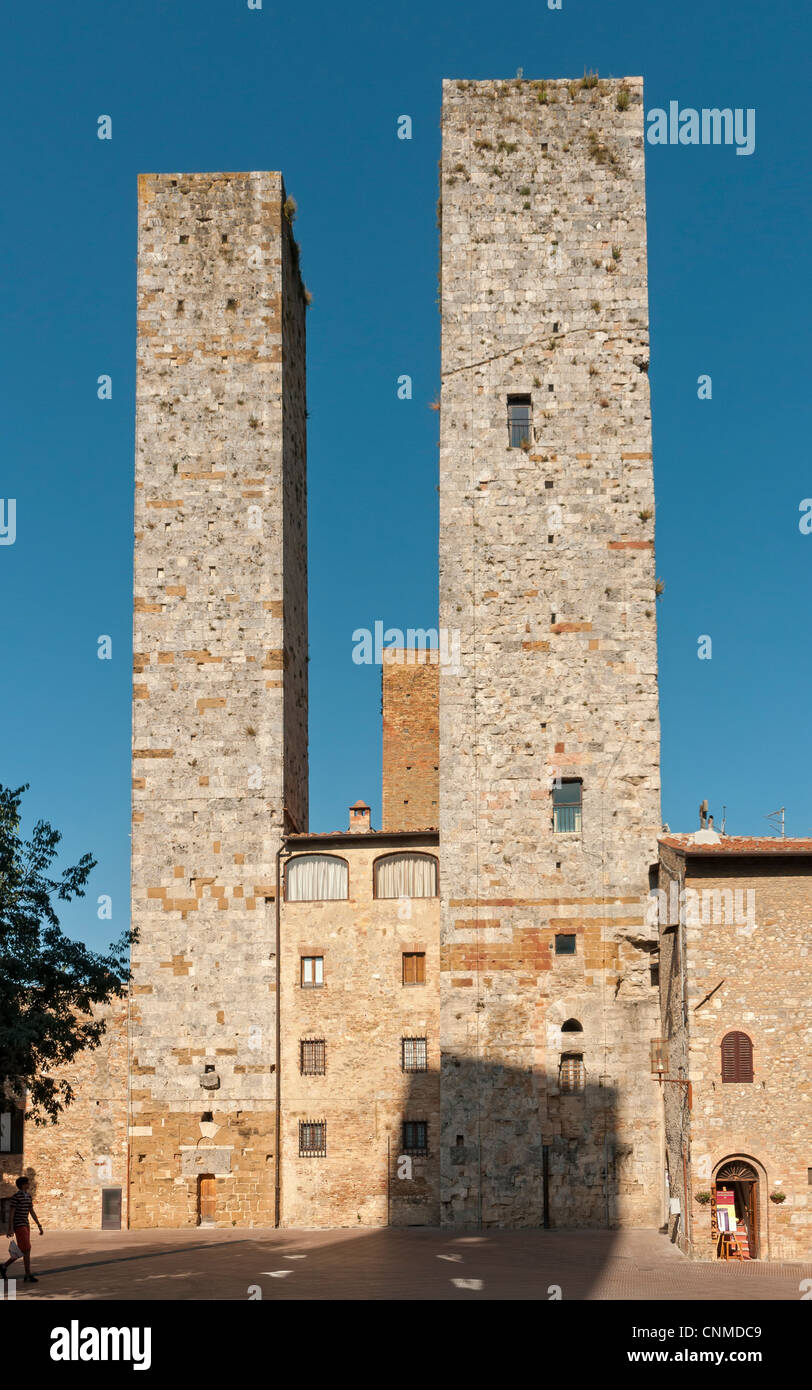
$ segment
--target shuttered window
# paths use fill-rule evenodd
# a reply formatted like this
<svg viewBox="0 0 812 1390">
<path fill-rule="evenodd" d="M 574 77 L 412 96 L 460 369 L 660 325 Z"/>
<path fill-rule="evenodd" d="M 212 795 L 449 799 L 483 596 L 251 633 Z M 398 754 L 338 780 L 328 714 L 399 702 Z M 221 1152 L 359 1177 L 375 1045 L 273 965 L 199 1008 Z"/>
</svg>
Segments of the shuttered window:
<svg viewBox="0 0 812 1390">
<path fill-rule="evenodd" d="M 403 952 L 402 956 L 403 966 L 403 985 L 421 984 L 425 983 L 425 952 Z"/>
<path fill-rule="evenodd" d="M 751 1039 L 743 1032 L 734 1031 L 726 1034 L 721 1043 L 721 1066 L 723 1083 L 752 1083 L 754 1078 L 753 1073 L 753 1052 Z"/>
</svg>

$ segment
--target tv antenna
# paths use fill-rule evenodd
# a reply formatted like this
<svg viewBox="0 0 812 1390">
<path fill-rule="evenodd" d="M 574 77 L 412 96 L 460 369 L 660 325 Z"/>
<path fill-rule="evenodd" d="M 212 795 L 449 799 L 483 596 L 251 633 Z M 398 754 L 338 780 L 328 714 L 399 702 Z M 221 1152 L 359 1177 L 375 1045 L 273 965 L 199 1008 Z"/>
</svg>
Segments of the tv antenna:
<svg viewBox="0 0 812 1390">
<path fill-rule="evenodd" d="M 775 829 L 780 828 L 780 834 L 781 838 L 785 838 L 785 807 L 783 807 L 763 817 L 772 823 Z"/>
</svg>

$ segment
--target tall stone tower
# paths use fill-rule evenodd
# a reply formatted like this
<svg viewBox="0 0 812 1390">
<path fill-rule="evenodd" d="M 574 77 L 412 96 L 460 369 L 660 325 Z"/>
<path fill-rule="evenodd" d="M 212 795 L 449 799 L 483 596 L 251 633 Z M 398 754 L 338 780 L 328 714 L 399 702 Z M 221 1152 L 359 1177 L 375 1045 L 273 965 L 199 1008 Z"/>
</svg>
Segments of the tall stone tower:
<svg viewBox="0 0 812 1390">
<path fill-rule="evenodd" d="M 444 1221 L 541 1225 L 546 1211 L 552 1225 L 658 1224 L 661 1218 L 660 1095 L 649 1073 L 649 1039 L 657 1035 L 656 929 L 646 924 L 645 902 L 659 827 L 659 757 L 642 96 L 642 80 L 598 81 L 445 82 L 443 103 L 440 622 L 461 634 L 461 672 L 441 669 L 440 756 L 443 1114 L 441 1155 Z"/>
<path fill-rule="evenodd" d="M 273 1222 L 275 1152 L 276 857 L 284 829 L 307 830 L 307 681 L 305 427 L 305 296 L 290 226 L 293 210 L 279 173 L 144 175 L 139 183 L 133 766 L 132 916 L 141 938 L 135 948 L 131 1032 L 131 1224 L 136 1226 Z"/>
</svg>

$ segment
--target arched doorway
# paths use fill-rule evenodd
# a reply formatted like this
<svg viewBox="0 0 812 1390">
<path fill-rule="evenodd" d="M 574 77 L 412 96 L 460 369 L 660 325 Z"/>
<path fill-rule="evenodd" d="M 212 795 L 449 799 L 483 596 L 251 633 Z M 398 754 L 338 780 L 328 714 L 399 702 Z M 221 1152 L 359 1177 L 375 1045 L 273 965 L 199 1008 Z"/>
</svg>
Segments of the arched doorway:
<svg viewBox="0 0 812 1390">
<path fill-rule="evenodd" d="M 711 1210 L 713 1234 L 715 1238 L 717 1259 L 732 1252 L 735 1258 L 748 1259 L 760 1259 L 759 1204 L 759 1175 L 754 1165 L 745 1158 L 728 1158 L 719 1165 L 713 1182 Z"/>
</svg>

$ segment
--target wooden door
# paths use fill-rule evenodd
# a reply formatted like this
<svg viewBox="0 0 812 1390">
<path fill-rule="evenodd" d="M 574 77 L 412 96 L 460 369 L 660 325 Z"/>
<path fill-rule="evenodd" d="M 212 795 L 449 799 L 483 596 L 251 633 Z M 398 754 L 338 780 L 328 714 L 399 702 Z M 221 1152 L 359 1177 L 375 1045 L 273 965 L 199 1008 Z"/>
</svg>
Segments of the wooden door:
<svg viewBox="0 0 812 1390">
<path fill-rule="evenodd" d="M 198 1225 L 214 1225 L 216 1213 L 216 1181 L 215 1176 L 208 1174 L 198 1176 Z"/>
</svg>

